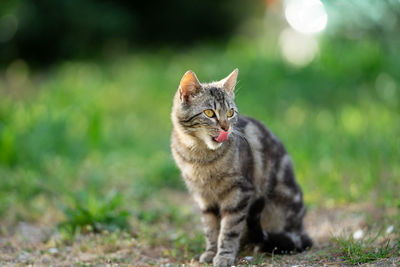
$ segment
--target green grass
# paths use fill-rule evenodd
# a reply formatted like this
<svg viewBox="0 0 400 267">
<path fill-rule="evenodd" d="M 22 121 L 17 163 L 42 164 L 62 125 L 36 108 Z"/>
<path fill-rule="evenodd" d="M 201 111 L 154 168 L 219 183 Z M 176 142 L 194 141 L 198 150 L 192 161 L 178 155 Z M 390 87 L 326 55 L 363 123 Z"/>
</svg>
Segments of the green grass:
<svg viewBox="0 0 400 267">
<path fill-rule="evenodd" d="M 369 237 L 362 240 L 354 240 L 353 237 L 347 238 L 336 238 L 335 240 L 338 246 L 341 251 L 343 259 L 348 263 L 354 265 L 373 262 L 380 259 L 384 259 L 398 254 L 400 249 L 400 244 L 398 240 L 396 245 L 391 239 L 387 239 L 382 243 L 378 246 L 375 242 L 378 237 L 380 237 L 380 234 L 378 234 L 374 237 Z"/>
<path fill-rule="evenodd" d="M 112 232 L 120 229 L 130 231 L 129 222 L 128 223 L 129 212 L 121 209 L 122 201 L 122 195 L 114 190 L 110 190 L 105 197 L 99 196 L 93 191 L 87 193 L 83 191 L 79 192 L 75 195 L 71 196 L 71 205 L 64 207 L 63 210 L 66 218 L 59 226 L 61 230 L 73 234 L 77 231 L 82 232 L 92 232 L 99 233 L 103 231 L 107 231 Z"/>
<path fill-rule="evenodd" d="M 170 115 L 172 99 L 182 75 L 189 69 L 194 70 L 202 82 L 223 78 L 235 68 L 239 68 L 239 82 L 237 88 L 237 102 L 240 112 L 262 120 L 282 139 L 293 158 L 298 179 L 305 193 L 307 206 L 332 206 L 354 202 L 369 202 L 390 207 L 399 205 L 398 194 L 400 187 L 400 166 L 398 162 L 400 155 L 400 98 L 399 55 L 387 52 L 375 41 L 339 43 L 329 39 L 321 40 L 320 55 L 312 64 L 303 68 L 294 68 L 284 63 L 272 46 L 263 47 L 261 42 L 235 38 L 225 47 L 203 46 L 181 51 L 160 50 L 150 53 L 138 52 L 111 60 L 86 62 L 74 61 L 62 62 L 46 71 L 31 70 L 25 62 L 17 61 L 9 66 L 0 80 L 0 216 L 10 223 L 20 220 L 40 221 L 45 211 L 56 210 L 69 203 L 71 194 L 96 192 L 94 199 L 99 206 L 86 218 L 91 225 L 103 205 L 112 212 L 114 208 L 102 202 L 111 187 L 121 195 L 118 206 L 122 210 L 133 210 L 136 217 L 145 224 L 164 218 L 161 211 L 141 207 L 144 201 L 158 196 L 163 188 L 185 189 L 170 153 L 169 144 L 171 124 Z M 69 225 L 81 225 L 78 219 L 89 204 L 77 204 L 66 213 Z M 175 242 L 185 243 L 189 238 L 180 236 Z M 179 223 L 180 214 L 169 219 Z M 112 218 L 118 219 L 121 214 L 115 213 Z M 197 242 L 188 249 L 196 250 Z"/>
</svg>

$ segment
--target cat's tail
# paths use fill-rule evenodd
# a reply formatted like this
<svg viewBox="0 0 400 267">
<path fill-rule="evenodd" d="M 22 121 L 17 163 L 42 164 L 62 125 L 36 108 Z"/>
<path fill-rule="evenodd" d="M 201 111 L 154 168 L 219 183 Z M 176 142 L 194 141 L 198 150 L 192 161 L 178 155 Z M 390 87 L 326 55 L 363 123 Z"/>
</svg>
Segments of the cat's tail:
<svg viewBox="0 0 400 267">
<path fill-rule="evenodd" d="M 312 241 L 310 237 L 305 232 L 301 233 L 293 232 L 271 233 L 265 233 L 264 231 L 263 240 L 260 244 L 260 250 L 264 252 L 272 253 L 277 254 L 285 254 L 292 253 L 301 252 L 312 247 Z"/>
<path fill-rule="evenodd" d="M 298 225 L 291 231 L 277 232 L 279 233 L 267 232 L 262 229 L 260 222 L 261 211 L 262 211 L 264 207 L 265 199 L 261 198 L 252 204 L 249 211 L 249 215 L 247 219 L 247 242 L 255 244 L 261 251 L 270 253 L 281 254 L 297 252 L 301 252 L 312 247 L 312 240 L 305 231 L 302 225 Z"/>
</svg>

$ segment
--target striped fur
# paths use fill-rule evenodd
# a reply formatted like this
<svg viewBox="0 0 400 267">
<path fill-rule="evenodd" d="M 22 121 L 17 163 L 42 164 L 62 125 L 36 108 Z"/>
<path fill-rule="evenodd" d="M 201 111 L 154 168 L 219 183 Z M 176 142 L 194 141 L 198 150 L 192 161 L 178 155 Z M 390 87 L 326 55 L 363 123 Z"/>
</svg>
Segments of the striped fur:
<svg viewBox="0 0 400 267">
<path fill-rule="evenodd" d="M 283 145 L 269 129 L 257 120 L 239 115 L 234 100 L 233 87 L 236 81 L 237 71 L 221 81 L 204 84 L 200 84 L 193 72 L 189 78 L 185 75 L 175 96 L 172 112 L 173 129 L 171 139 L 172 153 L 187 186 L 202 211 L 202 219 L 206 240 L 206 251 L 200 256 L 200 262 L 213 262 L 214 266 L 229 266 L 233 265 L 241 243 L 246 242 L 255 244 L 265 251 L 277 253 L 301 252 L 312 244 L 303 227 L 303 218 L 305 214 L 302 192 L 295 180 L 292 162 Z M 228 134 L 228 141 L 220 144 L 212 139 L 220 132 L 222 123 L 229 127 Z M 217 117 L 209 118 L 202 112 L 207 108 L 215 111 Z M 230 119 L 225 115 L 232 107 L 236 112 Z M 187 83 L 190 87 L 186 88 Z"/>
</svg>

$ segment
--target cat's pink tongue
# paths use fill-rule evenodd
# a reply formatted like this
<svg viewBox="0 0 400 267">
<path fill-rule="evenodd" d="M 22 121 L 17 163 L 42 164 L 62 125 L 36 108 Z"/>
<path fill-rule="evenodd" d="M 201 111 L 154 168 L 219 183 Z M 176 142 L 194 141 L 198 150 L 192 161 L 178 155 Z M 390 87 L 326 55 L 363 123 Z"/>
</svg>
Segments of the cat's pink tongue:
<svg viewBox="0 0 400 267">
<path fill-rule="evenodd" d="M 226 131 L 221 130 L 218 137 L 215 140 L 218 142 L 224 142 L 228 140 L 228 132 Z"/>
</svg>

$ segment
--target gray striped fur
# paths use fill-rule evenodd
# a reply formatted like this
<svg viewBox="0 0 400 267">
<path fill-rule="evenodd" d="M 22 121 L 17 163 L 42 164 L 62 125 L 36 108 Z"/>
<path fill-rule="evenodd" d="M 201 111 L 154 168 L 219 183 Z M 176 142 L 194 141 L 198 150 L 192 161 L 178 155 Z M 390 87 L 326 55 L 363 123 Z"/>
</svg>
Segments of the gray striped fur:
<svg viewBox="0 0 400 267">
<path fill-rule="evenodd" d="M 200 262 L 213 262 L 214 266 L 229 266 L 233 265 L 241 243 L 249 242 L 254 243 L 265 251 L 280 253 L 288 253 L 292 251 L 302 251 L 311 245 L 311 241 L 303 227 L 303 218 L 305 214 L 302 192 L 295 179 L 292 162 L 283 145 L 267 127 L 257 120 L 240 115 L 234 101 L 233 88 L 236 82 L 237 69 L 231 75 L 219 82 L 206 83 L 200 84 L 193 72 L 186 73 L 175 96 L 171 115 L 173 124 L 171 139 L 172 153 L 189 190 L 201 209 L 206 241 L 206 251 L 200 256 Z M 220 144 L 212 139 L 220 132 L 222 123 L 229 127 L 228 134 L 229 140 Z M 206 109 L 213 109 L 216 114 L 216 118 L 209 118 L 202 112 Z M 230 119 L 226 115 L 231 107 L 236 111 Z"/>
</svg>

